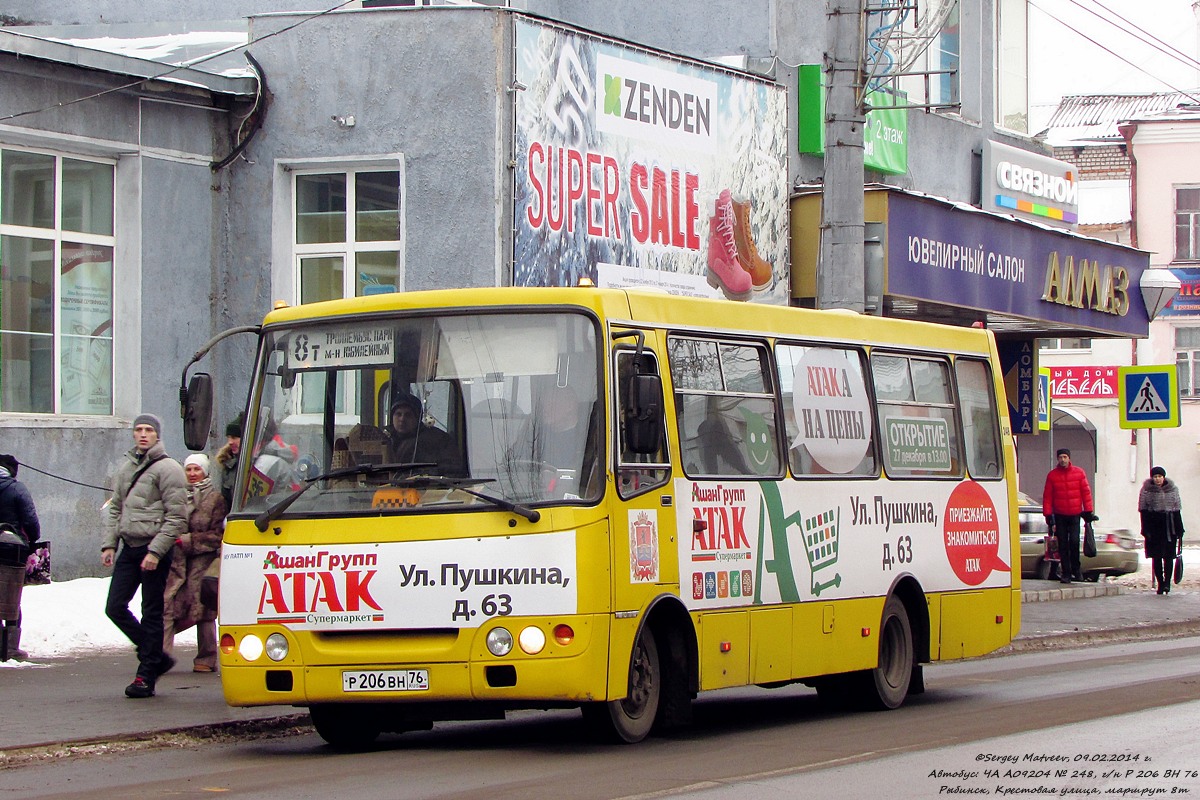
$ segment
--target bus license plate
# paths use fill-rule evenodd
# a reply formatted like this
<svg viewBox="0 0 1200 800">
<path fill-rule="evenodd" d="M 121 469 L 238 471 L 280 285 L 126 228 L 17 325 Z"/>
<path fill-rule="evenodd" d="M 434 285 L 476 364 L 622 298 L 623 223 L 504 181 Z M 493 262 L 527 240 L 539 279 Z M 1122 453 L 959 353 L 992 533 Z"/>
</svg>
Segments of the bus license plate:
<svg viewBox="0 0 1200 800">
<path fill-rule="evenodd" d="M 428 671 L 424 669 L 413 669 L 411 670 L 359 670 L 342 672 L 343 692 L 424 691 L 429 689 Z"/>
</svg>

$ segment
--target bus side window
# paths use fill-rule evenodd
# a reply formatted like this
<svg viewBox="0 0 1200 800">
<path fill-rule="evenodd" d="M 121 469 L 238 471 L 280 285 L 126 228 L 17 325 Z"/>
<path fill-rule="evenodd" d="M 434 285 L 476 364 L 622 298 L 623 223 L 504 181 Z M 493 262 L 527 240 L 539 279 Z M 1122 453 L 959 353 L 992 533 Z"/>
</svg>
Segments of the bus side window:
<svg viewBox="0 0 1200 800">
<path fill-rule="evenodd" d="M 885 469 L 890 477 L 962 477 L 963 463 L 948 362 L 942 359 L 887 353 L 876 350 L 871 353 L 871 365 L 876 394 L 877 412 Z"/>
<path fill-rule="evenodd" d="M 684 470 L 690 476 L 779 477 L 782 460 L 777 428 L 777 409 L 766 348 L 754 343 L 715 341 L 672 336 L 667 345 L 675 397 Z"/>
<path fill-rule="evenodd" d="M 985 361 L 959 357 L 955 362 L 955 370 L 968 468 L 973 478 L 998 478 L 1002 476 L 1002 454 L 998 424 L 998 416 L 991 370 Z"/>
<path fill-rule="evenodd" d="M 775 348 L 779 383 L 783 400 L 785 432 L 789 465 L 795 478 L 825 476 L 877 477 L 878 471 L 871 400 L 866 381 L 865 356 L 862 350 L 848 347 L 778 343 Z"/>
</svg>

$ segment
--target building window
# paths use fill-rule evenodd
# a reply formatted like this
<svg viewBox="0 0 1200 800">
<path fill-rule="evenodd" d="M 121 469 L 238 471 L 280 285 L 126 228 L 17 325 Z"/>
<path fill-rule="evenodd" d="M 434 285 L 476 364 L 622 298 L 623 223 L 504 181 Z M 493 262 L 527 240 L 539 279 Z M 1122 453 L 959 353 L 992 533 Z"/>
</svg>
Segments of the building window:
<svg viewBox="0 0 1200 800">
<path fill-rule="evenodd" d="M 294 178 L 295 213 L 293 246 L 298 274 L 299 302 L 305 303 L 398 291 L 402 283 L 403 261 L 400 171 L 365 169 L 333 172 L 297 173 Z"/>
<path fill-rule="evenodd" d="M 1090 350 L 1092 346 L 1090 338 L 1078 337 L 1072 337 L 1068 338 L 1039 339 L 1039 348 L 1043 351 L 1086 351 Z"/>
<path fill-rule="evenodd" d="M 1028 82 L 1028 0 L 998 0 L 996 7 L 996 40 L 995 51 L 998 62 L 996 96 L 996 114 L 997 124 L 1006 129 L 1023 133 L 1029 133 Z"/>
<path fill-rule="evenodd" d="M 958 110 L 960 95 L 961 42 L 959 19 L 959 3 L 955 0 L 943 0 L 921 15 L 911 13 L 904 15 L 899 39 L 903 44 L 895 70 L 902 76 L 898 85 L 913 103 Z M 939 22 L 941 26 L 928 29 Z"/>
<path fill-rule="evenodd" d="M 0 412 L 23 413 L 112 415 L 113 411 L 113 314 L 114 192 L 115 164 L 48 153 L 0 148 Z"/>
<path fill-rule="evenodd" d="M 1200 397 L 1200 327 L 1176 327 L 1174 331 L 1176 358 L 1179 392 L 1182 397 Z"/>
<path fill-rule="evenodd" d="M 1175 191 L 1175 261 L 1189 261 L 1200 260 L 1200 187 L 1177 187 Z"/>
</svg>

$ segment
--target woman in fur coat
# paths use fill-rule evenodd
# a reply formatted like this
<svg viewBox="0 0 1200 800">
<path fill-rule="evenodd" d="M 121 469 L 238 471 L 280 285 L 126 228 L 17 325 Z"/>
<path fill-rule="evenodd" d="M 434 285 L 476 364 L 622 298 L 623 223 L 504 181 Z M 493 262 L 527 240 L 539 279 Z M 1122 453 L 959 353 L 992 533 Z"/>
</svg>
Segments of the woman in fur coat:
<svg viewBox="0 0 1200 800">
<path fill-rule="evenodd" d="M 1173 570 L 1173 566 L 1184 531 L 1181 513 L 1180 495 L 1176 484 L 1167 478 L 1164 468 L 1156 466 L 1151 469 L 1151 477 L 1145 481 L 1140 491 L 1138 508 L 1141 519 L 1141 533 L 1145 540 L 1145 555 L 1152 560 L 1158 595 L 1169 594 Z"/>
<path fill-rule="evenodd" d="M 187 491 L 188 533 L 178 539 L 173 550 L 173 559 L 164 594 L 164 653 L 171 654 L 175 634 L 195 625 L 197 630 L 197 653 L 194 660 L 193 672 L 215 672 L 217 664 L 216 609 L 205 606 L 200 600 L 201 580 L 210 566 L 219 556 L 227 507 L 219 487 L 214 487 L 209 477 L 210 463 L 206 454 L 193 454 L 185 460 L 184 468 L 188 483 Z"/>
</svg>

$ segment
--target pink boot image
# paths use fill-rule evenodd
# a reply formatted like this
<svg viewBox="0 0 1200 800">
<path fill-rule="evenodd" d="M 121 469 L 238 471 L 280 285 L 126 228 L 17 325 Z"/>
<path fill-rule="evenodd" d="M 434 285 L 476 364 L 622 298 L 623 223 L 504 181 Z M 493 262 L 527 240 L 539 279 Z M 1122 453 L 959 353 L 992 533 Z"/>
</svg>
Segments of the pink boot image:
<svg viewBox="0 0 1200 800">
<path fill-rule="evenodd" d="M 710 218 L 710 227 L 707 282 L 714 288 L 719 288 L 730 300 L 746 300 L 752 295 L 752 282 L 750 274 L 741 266 L 735 241 L 735 221 L 731 196 L 729 190 L 723 190 L 715 203 L 715 215 Z"/>
</svg>

